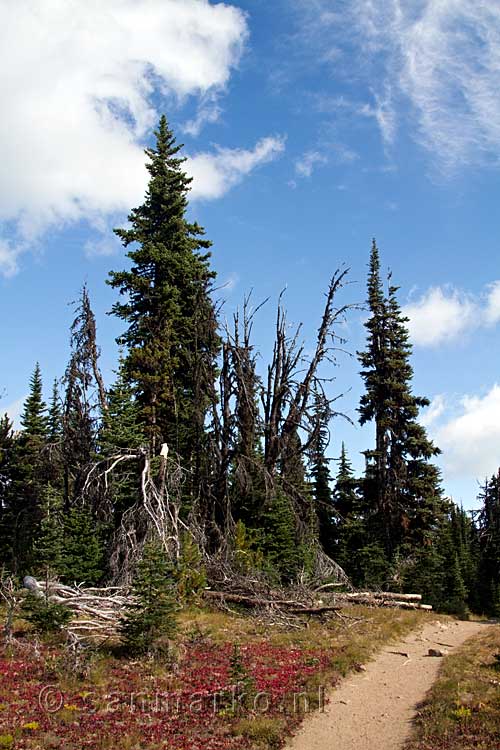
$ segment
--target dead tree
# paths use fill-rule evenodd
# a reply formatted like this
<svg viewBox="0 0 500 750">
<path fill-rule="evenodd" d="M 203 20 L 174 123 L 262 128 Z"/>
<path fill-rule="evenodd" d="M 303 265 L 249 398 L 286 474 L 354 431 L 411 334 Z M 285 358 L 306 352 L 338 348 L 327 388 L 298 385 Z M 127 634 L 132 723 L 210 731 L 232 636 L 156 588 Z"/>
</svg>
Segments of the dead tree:
<svg viewBox="0 0 500 750">
<path fill-rule="evenodd" d="M 296 328 L 293 334 L 289 335 L 286 315 L 280 299 L 276 322 L 276 335 L 272 360 L 267 373 L 267 385 L 262 400 L 264 412 L 264 450 L 266 470 L 270 477 L 276 476 L 280 459 L 287 450 L 292 436 L 300 429 L 307 437 L 300 450 L 305 453 L 316 434 L 317 422 L 314 416 L 314 395 L 319 391 L 323 392 L 325 382 L 333 379 L 320 377 L 319 368 L 326 361 L 335 364 L 335 355 L 345 342 L 336 329 L 344 320 L 347 312 L 353 305 L 336 306 L 336 296 L 345 284 L 348 269 L 336 271 L 331 280 L 326 297 L 326 302 L 313 354 L 310 358 L 305 357 L 304 344 L 300 342 L 301 324 Z M 332 409 L 331 416 L 342 414 Z M 329 404 L 337 399 L 329 399 Z"/>
<path fill-rule="evenodd" d="M 140 480 L 136 498 L 123 513 L 111 541 L 109 566 L 113 581 L 122 584 L 129 583 L 146 542 L 158 540 L 173 563 L 179 560 L 181 549 L 182 532 L 190 533 L 189 526 L 181 519 L 182 489 L 185 474 L 176 456 L 169 456 L 168 446 L 163 444 L 159 457 L 151 458 L 147 449 L 141 448 L 135 451 L 119 453 L 90 466 L 80 496 L 80 502 L 85 503 L 96 497 L 101 500 L 101 517 L 113 523 L 113 503 L 109 495 L 115 473 L 126 463 L 132 463 L 139 468 Z"/>
<path fill-rule="evenodd" d="M 94 454 L 97 429 L 100 419 L 108 409 L 105 387 L 98 363 L 100 353 L 96 340 L 96 329 L 95 318 L 91 308 L 87 287 L 83 286 L 80 302 L 76 306 L 76 315 L 70 330 L 71 355 L 64 378 L 65 392 L 63 420 L 62 456 L 64 467 L 65 503 L 67 509 L 80 492 L 85 472 Z"/>
</svg>

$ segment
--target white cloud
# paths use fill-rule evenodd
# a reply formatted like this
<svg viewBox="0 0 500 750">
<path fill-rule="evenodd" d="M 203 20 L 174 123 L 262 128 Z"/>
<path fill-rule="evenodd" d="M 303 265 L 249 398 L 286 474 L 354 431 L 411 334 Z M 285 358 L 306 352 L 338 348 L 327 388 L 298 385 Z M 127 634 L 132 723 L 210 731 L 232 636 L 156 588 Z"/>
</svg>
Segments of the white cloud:
<svg viewBox="0 0 500 750">
<path fill-rule="evenodd" d="M 232 187 L 240 182 L 243 178 L 257 167 L 278 157 L 285 150 L 285 139 L 278 136 L 262 138 L 256 145 L 254 149 L 232 149 L 217 147 L 215 153 L 199 153 L 190 158 L 185 166 L 187 170 L 194 179 L 191 195 L 195 198 L 204 199 L 213 199 L 221 197 Z"/>
<path fill-rule="evenodd" d="M 391 144 L 394 140 L 397 128 L 397 119 L 392 99 L 393 97 L 391 84 L 385 82 L 383 93 L 373 92 L 375 105 L 366 104 L 358 109 L 359 114 L 368 117 L 373 117 L 378 124 L 383 140 L 387 144 Z"/>
<path fill-rule="evenodd" d="M 360 31 L 359 44 L 382 59 L 386 73 L 380 96 L 384 97 L 386 86 L 394 87 L 411 102 L 418 123 L 420 140 L 432 152 L 443 168 L 449 169 L 487 157 L 497 162 L 500 143 L 500 98 L 497 93 L 500 70 L 500 5 L 490 0 L 385 0 L 356 0 L 352 7 Z M 379 123 L 385 136 L 390 135 L 392 127 L 382 119 Z"/>
<path fill-rule="evenodd" d="M 428 428 L 435 424 L 443 414 L 446 408 L 446 399 L 444 395 L 440 394 L 435 396 L 428 408 L 424 409 L 420 417 L 420 422 L 424 427 Z"/>
<path fill-rule="evenodd" d="M 218 103 L 217 97 L 209 97 L 209 98 L 201 103 L 195 117 L 183 125 L 183 131 L 194 137 L 198 136 L 205 125 L 218 122 L 222 113 L 222 109 Z"/>
<path fill-rule="evenodd" d="M 405 306 L 402 311 L 409 319 L 408 327 L 412 339 L 415 344 L 425 346 L 433 346 L 446 342 L 453 341 L 463 334 L 477 323 L 477 311 L 476 304 L 471 297 L 452 288 L 432 287 L 420 299 Z"/>
<path fill-rule="evenodd" d="M 487 298 L 484 316 L 487 324 L 494 325 L 500 321 L 500 281 L 496 281 L 489 286 L 487 292 Z"/>
<path fill-rule="evenodd" d="M 215 114 L 202 110 L 224 90 L 234 67 L 238 64 L 248 32 L 245 15 L 240 9 L 227 4 L 196 0 L 53 0 L 49 2 L 0 0 L 0 89 L 2 113 L 0 120 L 0 222 L 6 222 L 18 232 L 9 243 L 0 239 L 0 267 L 7 273 L 15 273 L 17 256 L 49 227 L 85 219 L 95 222 L 137 204 L 142 198 L 146 179 L 142 141 L 158 118 L 152 95 L 159 92 L 170 108 L 190 96 L 198 97 L 202 103 L 197 126 Z M 205 183 L 194 187 L 198 194 L 208 197 L 225 193 L 218 179 L 216 187 Z M 220 150 L 213 157 L 216 176 L 221 173 Z M 240 176 L 251 169 L 234 167 Z M 210 157 L 203 153 L 200 158 L 210 163 Z"/>
<path fill-rule="evenodd" d="M 457 478 L 474 476 L 481 480 L 497 471 L 500 464 L 500 385 L 496 384 L 483 396 L 465 396 L 461 402 L 461 413 L 450 420 L 436 431 L 434 436 L 437 444 L 443 452 L 443 462 L 445 470 L 450 477 Z"/>
<path fill-rule="evenodd" d="M 0 271 L 5 277 L 10 277 L 16 274 L 18 270 L 18 265 L 17 260 L 18 256 L 21 251 L 21 247 L 14 247 L 9 241 L 0 239 Z"/>
<path fill-rule="evenodd" d="M 494 326 L 500 322 L 500 281 L 497 280 L 486 286 L 481 294 L 473 295 L 448 285 L 432 287 L 419 298 L 403 307 L 403 314 L 409 318 L 408 328 L 413 342 L 421 346 L 433 346 L 451 342 L 475 328 Z"/>
<path fill-rule="evenodd" d="M 311 151 L 308 151 L 301 156 L 295 163 L 295 169 L 297 174 L 303 177 L 310 178 L 317 166 L 328 164 L 328 158 L 325 154 L 315 150 Z"/>
</svg>

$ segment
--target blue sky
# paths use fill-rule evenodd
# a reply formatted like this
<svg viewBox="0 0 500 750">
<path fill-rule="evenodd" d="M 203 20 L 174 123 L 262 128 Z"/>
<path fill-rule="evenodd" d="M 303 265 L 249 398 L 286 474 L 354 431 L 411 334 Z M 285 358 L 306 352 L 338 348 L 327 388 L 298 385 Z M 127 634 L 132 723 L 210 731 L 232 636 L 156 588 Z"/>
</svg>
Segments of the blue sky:
<svg viewBox="0 0 500 750">
<path fill-rule="evenodd" d="M 69 304 L 87 281 L 98 320 L 103 368 L 109 383 L 117 354 L 114 340 L 121 326 L 107 314 L 115 295 L 104 283 L 108 270 L 123 267 L 123 254 L 110 229 L 124 223 L 129 208 L 140 203 L 146 182 L 143 152 L 161 112 L 165 112 L 189 158 L 186 169 L 194 176 L 191 211 L 213 241 L 213 264 L 223 284 L 228 316 L 251 288 L 256 301 L 272 297 L 258 317 L 255 332 L 265 362 L 272 336 L 275 299 L 285 286 L 290 321 L 303 321 L 308 347 L 317 328 L 329 276 L 342 263 L 349 265 L 351 283 L 338 302 L 359 302 L 364 298 L 366 267 L 372 236 L 376 236 L 385 266 L 391 269 L 408 315 L 414 347 L 415 391 L 433 400 L 422 417 L 440 448 L 444 487 L 458 501 L 473 507 L 478 482 L 500 466 L 500 294 L 498 193 L 500 141 L 500 8 L 487 0 L 281 0 L 252 0 L 223 4 L 199 0 L 58 0 L 48 3 L 27 0 L 20 5 L 0 0 L 0 97 L 0 275 L 1 408 L 17 415 L 35 361 L 40 360 L 46 384 L 62 375 L 68 355 Z M 341 355 L 331 393 L 347 391 L 340 407 L 355 420 L 361 386 L 356 359 Z M 358 469 L 372 432 L 337 420 L 332 427 L 331 456 L 337 456 L 343 439 Z M 363 347 L 362 313 L 353 312 L 344 331 L 352 354 Z"/>
</svg>

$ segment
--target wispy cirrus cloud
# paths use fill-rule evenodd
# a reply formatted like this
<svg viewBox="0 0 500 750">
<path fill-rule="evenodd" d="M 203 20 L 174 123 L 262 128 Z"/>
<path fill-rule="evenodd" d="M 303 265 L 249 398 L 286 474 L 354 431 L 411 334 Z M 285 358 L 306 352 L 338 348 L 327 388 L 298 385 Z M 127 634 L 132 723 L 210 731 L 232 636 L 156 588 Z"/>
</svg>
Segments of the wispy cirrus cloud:
<svg viewBox="0 0 500 750">
<path fill-rule="evenodd" d="M 446 170 L 482 160 L 486 155 L 497 162 L 500 143 L 500 98 L 498 94 L 498 78 L 500 71 L 500 4 L 483 0 L 366 0 L 357 0 L 352 8 L 359 27 L 368 37 L 372 53 L 383 57 L 386 71 L 384 86 L 395 88 L 410 104 L 412 112 L 407 121 L 411 126 L 411 117 L 416 117 L 418 128 L 416 136 Z"/>
<path fill-rule="evenodd" d="M 489 0 L 356 0 L 342 4 L 334 0 L 291 0 L 294 6 L 301 8 L 305 39 L 313 34 L 322 40 L 320 62 L 324 57 L 324 50 L 340 48 L 343 54 L 337 56 L 337 70 L 350 72 L 355 61 L 357 77 L 369 81 L 370 99 L 355 113 L 373 117 L 378 124 L 385 143 L 394 141 L 399 127 L 403 127 L 431 153 L 434 166 L 448 173 L 464 166 L 485 162 L 498 164 L 500 149 L 500 98 L 497 93 L 500 70 L 500 4 Z"/>
</svg>

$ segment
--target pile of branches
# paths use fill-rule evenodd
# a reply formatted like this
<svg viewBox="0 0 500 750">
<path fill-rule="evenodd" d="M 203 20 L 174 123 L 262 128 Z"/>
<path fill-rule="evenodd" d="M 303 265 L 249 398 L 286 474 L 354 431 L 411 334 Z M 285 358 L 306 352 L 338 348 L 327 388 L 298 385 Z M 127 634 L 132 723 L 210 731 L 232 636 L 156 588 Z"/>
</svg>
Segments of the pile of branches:
<svg viewBox="0 0 500 750">
<path fill-rule="evenodd" d="M 24 587 L 37 597 L 44 597 L 51 603 L 63 605 L 71 611 L 72 617 L 65 629 L 74 640 L 81 641 L 102 641 L 118 636 L 120 620 L 124 609 L 132 603 L 133 599 L 123 587 L 87 588 L 78 584 L 73 587 L 61 584 L 57 581 L 50 581 L 41 583 L 28 575 L 24 580 Z"/>
</svg>

